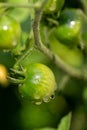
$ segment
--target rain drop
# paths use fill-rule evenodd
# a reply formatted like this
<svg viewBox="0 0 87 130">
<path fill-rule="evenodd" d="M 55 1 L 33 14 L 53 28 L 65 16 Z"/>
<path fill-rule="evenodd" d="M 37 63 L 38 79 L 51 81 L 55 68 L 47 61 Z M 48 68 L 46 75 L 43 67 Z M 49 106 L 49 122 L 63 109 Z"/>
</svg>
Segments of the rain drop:
<svg viewBox="0 0 87 130">
<path fill-rule="evenodd" d="M 50 101 L 50 98 L 48 97 L 44 97 L 43 100 L 46 104 L 47 103 Z"/>
<path fill-rule="evenodd" d="M 50 98 L 50 99 L 54 99 L 55 98 L 55 94 L 52 94 Z"/>
<path fill-rule="evenodd" d="M 41 100 L 39 101 L 35 101 L 35 105 L 39 105 L 43 102 Z"/>
</svg>

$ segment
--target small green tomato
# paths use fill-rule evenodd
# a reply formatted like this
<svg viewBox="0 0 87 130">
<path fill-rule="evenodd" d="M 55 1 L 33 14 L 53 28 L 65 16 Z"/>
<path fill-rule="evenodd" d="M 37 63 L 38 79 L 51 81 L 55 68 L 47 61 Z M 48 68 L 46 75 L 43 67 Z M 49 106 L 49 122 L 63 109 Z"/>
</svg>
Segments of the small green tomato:
<svg viewBox="0 0 87 130">
<path fill-rule="evenodd" d="M 0 50 L 7 50 L 15 48 L 20 38 L 21 34 L 21 29 L 20 25 L 16 20 L 11 17 L 3 15 L 3 16 L 0 17 Z"/>
<path fill-rule="evenodd" d="M 65 0 L 49 0 L 46 6 L 45 7 L 44 11 L 47 15 L 48 14 L 55 12 L 58 12 L 59 14 L 59 12 L 62 8 L 64 4 Z"/>
<path fill-rule="evenodd" d="M 81 30 L 82 24 L 82 18 L 80 14 L 81 14 L 81 11 L 80 10 L 72 9 L 64 9 L 61 14 L 60 19 L 59 23 L 60 21 L 60 23 L 58 27 L 56 29 L 56 33 L 55 33 L 58 40 L 62 43 L 71 47 L 76 46 L 78 43 L 79 45 L 80 39 Z"/>
<path fill-rule="evenodd" d="M 54 54 L 58 55 L 64 62 L 71 66 L 76 68 L 80 68 L 81 69 L 84 63 L 84 58 L 82 53 L 81 50 L 80 50 L 77 48 L 69 48 L 60 42 L 58 40 L 54 35 L 53 37 L 53 33 L 50 37 L 50 47 Z"/>
<path fill-rule="evenodd" d="M 50 68 L 49 69 L 46 65 L 39 63 L 32 63 L 32 65 L 31 63 L 27 69 L 26 67 L 26 71 L 25 78 L 23 84 L 24 85 L 19 86 L 19 91 L 21 94 L 21 96 L 27 98 L 25 99 L 30 98 L 32 100 L 36 100 L 37 102 L 40 101 L 48 102 L 51 96 L 55 94 L 54 93 L 56 89 L 56 83 L 54 75 Z"/>
</svg>

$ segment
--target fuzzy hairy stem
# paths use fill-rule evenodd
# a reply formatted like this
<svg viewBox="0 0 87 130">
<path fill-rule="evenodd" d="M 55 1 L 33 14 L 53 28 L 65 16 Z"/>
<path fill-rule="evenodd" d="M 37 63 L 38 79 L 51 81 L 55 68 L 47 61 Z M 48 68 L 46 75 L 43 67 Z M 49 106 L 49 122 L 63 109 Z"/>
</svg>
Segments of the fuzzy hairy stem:
<svg viewBox="0 0 87 130">
<path fill-rule="evenodd" d="M 61 60 L 60 57 L 55 55 L 42 43 L 40 35 L 40 30 L 39 32 L 40 29 L 39 24 L 40 26 L 41 15 L 42 17 L 44 7 L 48 1 L 47 0 L 43 0 L 45 1 L 43 2 L 40 9 L 36 10 L 35 11 L 35 16 L 33 24 L 33 31 L 35 43 L 36 48 L 37 48 L 42 52 L 51 60 L 52 60 L 55 65 L 59 68 L 59 67 L 64 71 L 71 76 L 78 78 L 85 78 L 83 79 L 87 80 L 87 75 L 86 74 L 84 75 L 83 71 L 78 70 L 72 67 L 71 67 Z"/>
</svg>

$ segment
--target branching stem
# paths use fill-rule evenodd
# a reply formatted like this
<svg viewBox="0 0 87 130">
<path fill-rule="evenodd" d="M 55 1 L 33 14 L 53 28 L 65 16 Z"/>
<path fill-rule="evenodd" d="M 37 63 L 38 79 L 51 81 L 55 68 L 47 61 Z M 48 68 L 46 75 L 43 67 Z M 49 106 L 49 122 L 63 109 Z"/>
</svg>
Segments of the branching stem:
<svg viewBox="0 0 87 130">
<path fill-rule="evenodd" d="M 55 55 L 42 43 L 39 30 L 40 28 L 39 29 L 40 22 L 44 7 L 47 2 L 47 0 L 44 0 L 44 1 L 40 9 L 39 10 L 35 10 L 35 16 L 33 24 L 33 31 L 35 43 L 36 47 L 42 52 L 51 60 L 54 62 L 54 65 L 55 63 L 58 68 L 59 68 L 59 67 L 63 70 L 68 74 L 71 76 L 78 78 L 83 78 L 87 80 L 87 75 L 83 75 L 85 74 L 80 70 L 76 69 L 72 67 L 71 67 L 61 60 L 60 57 Z"/>
<path fill-rule="evenodd" d="M 27 56 L 31 55 L 32 51 L 33 53 L 34 47 L 32 47 L 26 51 L 22 56 L 20 56 L 15 65 L 14 68 L 15 70 L 18 66 L 19 64 L 20 66 L 20 62 L 24 60 Z"/>
</svg>

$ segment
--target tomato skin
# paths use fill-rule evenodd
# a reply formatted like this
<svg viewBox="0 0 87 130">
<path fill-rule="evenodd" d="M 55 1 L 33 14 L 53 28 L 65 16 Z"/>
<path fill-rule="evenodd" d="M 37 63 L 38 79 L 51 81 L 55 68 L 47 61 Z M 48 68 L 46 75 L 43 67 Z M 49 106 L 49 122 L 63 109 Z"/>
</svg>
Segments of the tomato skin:
<svg viewBox="0 0 87 130">
<path fill-rule="evenodd" d="M 60 26 L 57 28 L 57 33 L 56 33 L 58 37 L 57 37 L 60 41 L 66 45 L 68 45 L 72 47 L 74 44 L 77 45 L 74 43 L 79 43 L 79 39 L 77 39 L 77 35 L 79 34 L 79 28 L 75 26 L 79 26 L 79 25 L 78 21 L 77 24 L 76 22 L 74 26 L 73 27 L 70 22 L 70 25 L 68 24 Z"/>
<path fill-rule="evenodd" d="M 22 86 L 19 86 L 19 92 L 20 92 L 22 97 L 29 98 L 33 100 L 37 100 L 35 101 L 41 100 L 41 101 L 43 100 L 45 102 L 49 100 L 50 98 L 54 93 L 56 89 L 56 83 L 55 78 L 53 73 L 47 66 L 40 63 L 33 63 L 29 65 L 26 71 L 25 78 L 24 82 Z"/>
<path fill-rule="evenodd" d="M 22 107 L 20 111 L 20 115 L 21 119 L 20 120 L 23 130 L 27 129 L 31 130 L 29 129 L 35 129 L 35 130 L 39 128 L 49 127 L 56 128 L 62 117 L 69 112 L 69 106 L 66 100 L 61 96 L 56 96 L 54 99 L 47 103 L 43 103 L 39 105 L 36 105 L 30 102 L 24 100 L 22 103 Z"/>
<path fill-rule="evenodd" d="M 0 65 L 0 86 L 5 87 L 7 87 L 9 85 L 9 81 L 8 78 L 7 80 L 8 72 L 5 66 L 1 64 Z"/>
<path fill-rule="evenodd" d="M 44 11 L 46 14 L 50 14 L 54 12 L 55 12 L 59 13 L 62 8 L 64 4 L 65 0 L 51 0 L 49 1 L 48 1 L 47 5 L 45 7 Z"/>
<path fill-rule="evenodd" d="M 4 15 L 0 17 L 0 50 L 7 49 L 5 50 L 10 49 L 11 49 L 15 48 L 20 38 L 21 34 L 21 29 L 20 25 L 16 20 L 11 17 Z"/>
<path fill-rule="evenodd" d="M 84 58 L 82 53 L 79 49 L 75 48 L 69 48 L 60 42 L 59 41 L 53 34 L 50 36 L 50 47 L 54 54 L 58 55 L 61 59 L 62 60 L 67 64 L 70 66 L 75 67 L 73 68 L 81 69 L 84 63 Z"/>
<path fill-rule="evenodd" d="M 59 26 L 56 28 L 55 34 L 58 40 L 62 43 L 71 47 L 73 47 L 77 45 L 78 43 L 79 45 L 81 32 L 82 24 L 82 18 L 80 14 L 83 13 L 79 10 L 73 9 L 64 9 L 61 13 L 60 19 L 59 23 L 60 22 Z"/>
</svg>

